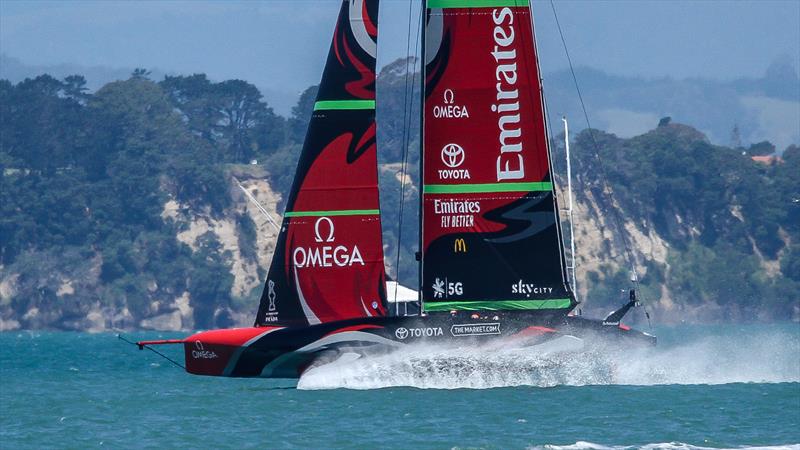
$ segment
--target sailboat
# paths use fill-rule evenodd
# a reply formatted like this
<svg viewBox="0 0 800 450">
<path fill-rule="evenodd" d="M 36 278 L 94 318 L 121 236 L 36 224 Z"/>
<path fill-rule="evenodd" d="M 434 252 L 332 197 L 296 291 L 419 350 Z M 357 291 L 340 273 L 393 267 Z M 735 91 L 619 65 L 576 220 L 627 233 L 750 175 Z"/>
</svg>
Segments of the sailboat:
<svg viewBox="0 0 800 450">
<path fill-rule="evenodd" d="M 568 272 L 552 167 L 530 5 L 526 0 L 425 0 L 423 6 L 422 148 L 420 193 L 419 314 L 406 316 L 391 310 L 387 297 L 378 184 L 376 126 L 376 62 L 378 35 L 378 0 L 343 0 L 283 220 L 253 327 L 204 331 L 182 339 L 137 342 L 140 348 L 164 344 L 182 344 L 188 373 L 215 376 L 297 378 L 310 367 L 345 354 L 369 355 L 417 343 L 464 345 L 511 343 L 524 346 L 561 345 L 571 350 L 599 335 L 626 343 L 655 343 L 654 337 L 621 324 L 622 317 L 636 302 L 633 290 L 630 302 L 601 321 L 572 313 L 578 304 Z"/>
</svg>

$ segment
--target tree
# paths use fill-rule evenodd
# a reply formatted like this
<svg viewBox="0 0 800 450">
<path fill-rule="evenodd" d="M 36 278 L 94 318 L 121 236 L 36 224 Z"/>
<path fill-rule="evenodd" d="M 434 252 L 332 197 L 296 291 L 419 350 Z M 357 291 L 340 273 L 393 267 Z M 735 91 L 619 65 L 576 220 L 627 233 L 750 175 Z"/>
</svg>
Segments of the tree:
<svg viewBox="0 0 800 450">
<path fill-rule="evenodd" d="M 2 150 L 10 157 L 22 164 L 23 168 L 47 176 L 52 176 L 57 169 L 67 166 L 81 128 L 81 104 L 75 97 L 75 90 L 79 88 L 80 78 L 69 77 L 69 83 L 62 82 L 48 75 L 42 75 L 32 79 L 27 79 L 12 87 L 5 83 L 2 89 L 3 102 L 0 124 L 0 135 L 2 135 Z"/>
<path fill-rule="evenodd" d="M 734 124 L 734 126 L 731 132 L 731 147 L 734 149 L 738 149 L 742 148 L 741 133 L 738 124 Z"/>
<path fill-rule="evenodd" d="M 215 91 L 215 97 L 220 107 L 221 121 L 217 123 L 217 128 L 222 131 L 229 143 L 230 160 L 237 162 L 247 162 L 253 155 L 253 149 L 251 145 L 251 131 L 260 123 L 266 120 L 266 116 L 273 113 L 261 100 L 262 96 L 255 86 L 240 80 L 230 80 L 217 84 Z"/>
<path fill-rule="evenodd" d="M 185 77 L 167 77 L 161 83 L 172 102 L 182 113 L 192 130 L 215 146 L 219 152 L 219 161 L 246 163 L 260 152 L 273 150 L 284 143 L 286 139 L 285 124 L 262 99 L 261 94 L 255 86 L 240 80 L 230 80 L 219 83 L 211 83 L 203 73 Z"/>
<path fill-rule="evenodd" d="M 71 75 L 64 78 L 63 89 L 62 89 L 64 96 L 75 100 L 83 104 L 90 97 L 87 93 L 88 89 L 86 86 L 86 81 L 84 77 L 80 75 Z"/>
<path fill-rule="evenodd" d="M 149 79 L 150 74 L 151 76 L 151 71 L 149 71 L 143 68 L 136 68 L 131 74 L 131 79 L 139 79 L 141 80 L 145 79 Z"/>
<path fill-rule="evenodd" d="M 767 140 L 752 144 L 747 150 L 747 153 L 752 156 L 762 156 L 771 155 L 775 153 L 776 147 Z"/>
<path fill-rule="evenodd" d="M 289 119 L 290 137 L 293 142 L 302 144 L 305 138 L 306 133 L 311 117 L 318 92 L 319 86 L 315 85 L 308 88 L 302 93 L 297 103 L 292 109 L 291 118 Z"/>
<path fill-rule="evenodd" d="M 215 126 L 221 119 L 218 106 L 214 104 L 213 92 L 214 88 L 212 83 L 208 80 L 205 74 L 195 74 L 190 76 L 166 76 L 164 80 L 159 83 L 166 93 L 172 103 L 181 113 L 192 131 L 212 144 L 216 142 Z"/>
<path fill-rule="evenodd" d="M 209 328 L 215 325 L 214 317 L 217 308 L 230 307 L 230 291 L 234 280 L 225 262 L 225 257 L 221 245 L 214 237 L 212 233 L 207 233 L 198 239 L 199 248 L 192 258 L 193 267 L 190 276 L 189 290 L 194 311 L 195 326 L 202 328 Z"/>
<path fill-rule="evenodd" d="M 790 247 L 781 260 L 781 271 L 783 275 L 795 281 L 800 282 L 800 245 L 794 245 Z"/>
</svg>

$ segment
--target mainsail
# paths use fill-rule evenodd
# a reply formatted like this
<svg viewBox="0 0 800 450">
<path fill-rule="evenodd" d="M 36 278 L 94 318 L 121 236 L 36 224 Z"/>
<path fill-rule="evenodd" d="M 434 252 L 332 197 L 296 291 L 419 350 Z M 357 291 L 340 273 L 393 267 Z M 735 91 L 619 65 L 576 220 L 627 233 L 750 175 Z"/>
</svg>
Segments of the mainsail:
<svg viewBox="0 0 800 450">
<path fill-rule="evenodd" d="M 527 0 L 427 0 L 425 47 L 423 166 L 422 289 L 425 310 L 547 310 L 564 314 L 574 307 L 575 301 L 566 278 L 555 194 L 552 181 L 542 94 L 530 9 Z"/>
<path fill-rule="evenodd" d="M 382 316 L 386 314 L 385 275 L 379 212 L 375 112 L 375 76 L 377 45 L 378 0 L 343 0 L 316 101 L 285 212 L 281 229 L 256 318 L 255 325 L 301 326 L 359 317 Z"/>
</svg>

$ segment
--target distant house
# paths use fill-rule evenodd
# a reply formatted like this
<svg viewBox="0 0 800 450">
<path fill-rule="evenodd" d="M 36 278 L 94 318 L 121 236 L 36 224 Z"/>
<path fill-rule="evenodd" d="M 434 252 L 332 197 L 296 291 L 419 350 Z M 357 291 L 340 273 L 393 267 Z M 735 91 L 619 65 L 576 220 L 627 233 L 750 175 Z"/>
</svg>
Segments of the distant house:
<svg viewBox="0 0 800 450">
<path fill-rule="evenodd" d="M 779 163 L 783 163 L 784 161 L 780 156 L 776 155 L 766 155 L 762 156 L 751 156 L 752 160 L 758 163 L 769 165 Z"/>
</svg>

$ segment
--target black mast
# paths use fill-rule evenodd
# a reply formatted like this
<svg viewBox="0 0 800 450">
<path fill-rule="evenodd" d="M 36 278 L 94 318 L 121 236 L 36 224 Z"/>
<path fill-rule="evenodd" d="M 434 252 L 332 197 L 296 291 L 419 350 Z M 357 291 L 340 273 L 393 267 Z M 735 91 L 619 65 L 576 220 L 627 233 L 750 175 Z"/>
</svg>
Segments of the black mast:
<svg viewBox="0 0 800 450">
<path fill-rule="evenodd" d="M 420 120 L 419 127 L 420 131 L 419 138 L 419 186 L 418 190 L 419 194 L 419 216 L 418 251 L 416 255 L 418 262 L 418 298 L 420 315 L 423 315 L 423 303 L 422 299 L 423 287 L 423 222 L 424 206 L 423 202 L 424 176 L 424 137 L 425 95 L 426 61 L 425 53 L 426 47 L 425 40 L 427 20 L 427 0 L 420 0 L 421 4 L 420 20 L 421 26 L 420 59 Z"/>
</svg>

